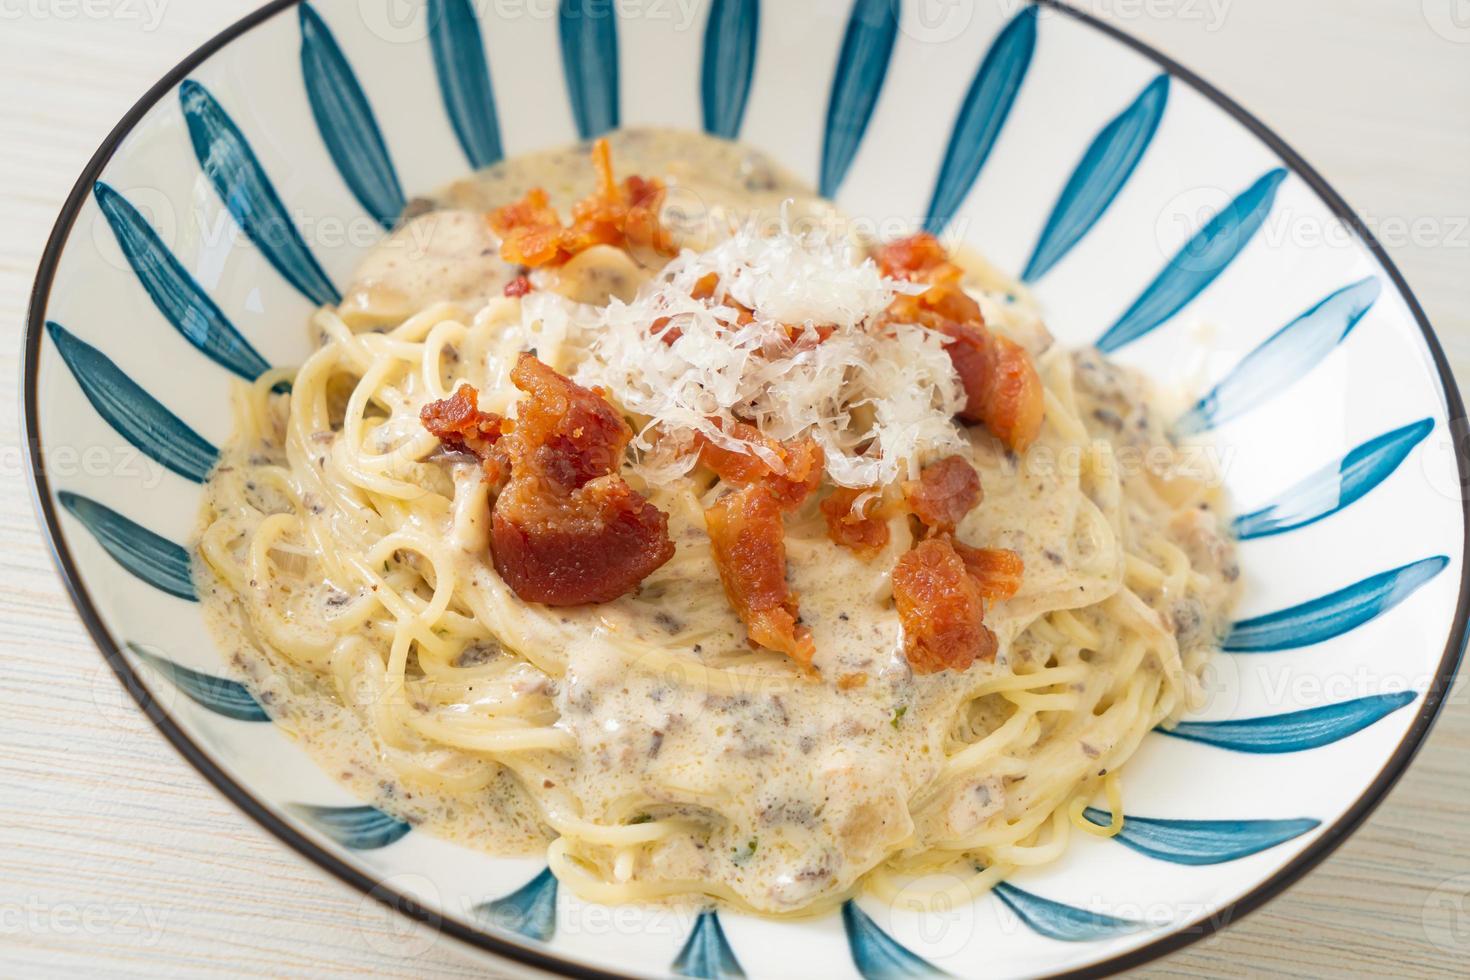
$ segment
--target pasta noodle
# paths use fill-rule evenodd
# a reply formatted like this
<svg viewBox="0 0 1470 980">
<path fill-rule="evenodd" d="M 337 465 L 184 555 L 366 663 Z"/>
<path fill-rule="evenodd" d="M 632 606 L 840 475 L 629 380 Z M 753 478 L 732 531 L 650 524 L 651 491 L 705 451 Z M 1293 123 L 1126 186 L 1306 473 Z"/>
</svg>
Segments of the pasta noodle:
<svg viewBox="0 0 1470 980">
<path fill-rule="evenodd" d="M 785 656 L 750 648 L 713 569 L 701 514 L 722 488 L 697 473 L 637 488 L 667 515 L 676 553 L 633 593 L 595 606 L 553 607 L 524 602 L 497 576 L 489 557 L 489 495 L 477 464 L 444 457 L 418 419 L 421 407 L 472 383 L 485 409 L 514 414 L 509 367 L 522 349 L 566 374 L 587 363 L 592 351 L 576 322 L 516 297 L 463 297 L 424 304 L 396 323 L 373 303 L 382 281 L 355 286 L 345 304 L 312 317 L 318 347 L 295 372 L 272 372 L 233 391 L 235 436 L 210 480 L 199 545 L 201 593 L 214 629 L 263 703 L 334 772 L 380 806 L 455 839 L 499 852 L 544 850 L 556 876 L 589 900 L 620 903 L 709 897 L 767 914 L 816 912 L 865 887 L 900 901 L 966 901 L 1016 869 L 1056 861 L 1073 832 L 1114 835 L 1124 826 L 1120 771 L 1147 733 L 1201 700 L 1200 676 L 1233 600 L 1234 561 L 1208 468 L 1181 475 L 1192 454 L 1168 440 L 1145 382 L 1093 353 L 1047 349 L 1036 361 L 1045 392 L 1045 425 L 1031 452 L 1015 457 L 978 429 L 963 433 L 963 453 L 980 475 L 986 498 L 957 527 L 958 539 L 1018 551 L 1027 567 L 1020 592 L 986 612 L 1001 655 L 966 670 L 915 676 L 905 665 L 887 572 L 916 538 L 907 517 L 893 517 L 885 551 L 866 561 L 829 542 L 813 501 L 787 519 L 790 574 L 818 650 L 815 676 Z M 1025 297 L 983 290 L 987 321 L 1027 341 L 1037 321 Z M 645 153 L 729 153 L 696 137 L 663 133 Z M 1105 800 L 1112 822 L 1099 827 L 1081 813 L 1095 799 Z M 1159 448 L 1168 466 L 1137 465 L 1139 448 Z"/>
</svg>

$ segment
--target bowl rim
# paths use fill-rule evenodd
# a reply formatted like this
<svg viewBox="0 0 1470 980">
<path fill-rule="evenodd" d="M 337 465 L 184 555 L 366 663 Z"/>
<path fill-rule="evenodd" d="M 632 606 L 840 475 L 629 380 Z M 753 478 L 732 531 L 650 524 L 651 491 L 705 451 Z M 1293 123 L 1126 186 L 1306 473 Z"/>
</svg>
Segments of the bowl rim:
<svg viewBox="0 0 1470 980">
<path fill-rule="evenodd" d="M 29 300 L 24 339 L 22 406 L 25 424 L 24 450 L 32 500 L 62 582 L 92 640 L 139 708 L 183 758 L 238 809 L 301 856 L 369 898 L 465 944 L 524 965 L 578 978 L 619 978 L 623 975 L 587 966 L 504 939 L 441 914 L 366 874 L 286 822 L 225 771 L 152 696 L 109 632 L 66 545 L 41 454 L 37 378 L 45 314 L 61 255 L 92 185 L 135 125 L 195 68 L 238 37 L 304 0 L 271 0 L 201 44 L 145 92 L 102 141 L 68 195 L 45 245 Z M 1385 250 L 1347 202 L 1304 158 L 1256 116 L 1188 68 L 1130 34 L 1060 0 L 1027 0 L 1032 5 L 1068 16 L 1140 54 L 1223 110 L 1276 154 L 1352 232 L 1386 273 L 1420 329 L 1443 393 L 1460 482 L 1463 536 L 1460 546 L 1462 569 L 1455 612 L 1446 646 L 1417 713 L 1392 755 L 1346 812 L 1298 855 L 1213 915 L 1167 933 L 1135 949 L 1053 975 L 1059 977 L 1093 977 L 1133 968 L 1182 948 L 1235 923 L 1284 891 L 1338 848 L 1388 795 L 1424 742 L 1443 705 L 1465 649 L 1470 618 L 1470 439 L 1466 439 L 1465 409 L 1447 359 L 1419 301 Z"/>
</svg>

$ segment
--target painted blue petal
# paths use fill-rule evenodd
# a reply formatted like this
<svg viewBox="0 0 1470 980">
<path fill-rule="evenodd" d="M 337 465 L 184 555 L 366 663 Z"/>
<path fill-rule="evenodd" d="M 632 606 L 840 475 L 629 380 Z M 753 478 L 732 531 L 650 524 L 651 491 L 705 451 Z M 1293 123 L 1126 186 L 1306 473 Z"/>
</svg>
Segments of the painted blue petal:
<svg viewBox="0 0 1470 980">
<path fill-rule="evenodd" d="M 1190 435 L 1213 428 L 1269 400 L 1313 368 L 1339 344 L 1373 305 L 1382 289 L 1377 278 L 1369 277 L 1334 291 L 1284 326 L 1249 354 L 1218 384 L 1176 423 L 1175 430 L 1178 435 Z"/>
<path fill-rule="evenodd" d="M 548 941 L 554 936 L 556 928 L 556 905 L 558 886 L 557 880 L 549 869 L 544 869 L 528 883 L 505 897 L 477 905 L 474 909 L 475 914 L 493 925 L 543 942 Z"/>
<path fill-rule="evenodd" d="M 1013 17 L 999 33 L 987 52 L 962 102 L 930 201 L 925 228 L 936 234 L 942 232 L 962 203 L 979 175 L 1010 112 L 1029 67 L 1036 43 L 1037 7 L 1028 5 Z"/>
<path fill-rule="evenodd" d="M 134 576 L 160 590 L 183 599 L 197 601 L 190 570 L 189 554 L 184 548 L 144 528 L 113 510 L 89 498 L 62 490 L 58 495 L 61 504 L 77 518 L 115 560 Z"/>
<path fill-rule="evenodd" d="M 310 3 L 300 4 L 301 49 L 300 58 L 306 92 L 319 133 L 339 173 L 360 204 L 383 228 L 391 228 L 404 208 L 404 196 L 383 137 L 367 99 L 347 59 L 322 18 Z"/>
<path fill-rule="evenodd" d="M 363 805 L 339 807 L 304 804 L 290 804 L 287 809 L 309 823 L 318 831 L 340 845 L 355 850 L 379 849 L 395 843 L 412 829 L 410 825 L 371 806 Z"/>
<path fill-rule="evenodd" d="M 125 374 L 101 352 L 77 338 L 53 321 L 46 321 L 46 329 L 88 400 L 104 420 L 140 451 L 181 476 L 202 483 L 218 458 L 218 450 L 171 413 Z"/>
<path fill-rule="evenodd" d="M 1237 622 L 1222 646 L 1224 650 L 1241 653 L 1256 653 L 1292 649 L 1322 642 L 1349 631 L 1387 612 L 1441 572 L 1449 562 L 1448 556 L 1434 556 L 1372 576 L 1329 594 L 1286 609 Z"/>
<path fill-rule="evenodd" d="M 615 4 L 602 0 L 560 0 L 558 21 L 564 74 L 574 119 L 581 138 L 590 139 L 620 126 L 619 56 Z"/>
<path fill-rule="evenodd" d="M 700 912 L 692 932 L 670 968 L 677 975 L 702 978 L 706 980 L 725 980 L 729 978 L 742 978 L 746 975 L 727 940 L 716 912 L 712 910 L 705 910 Z"/>
<path fill-rule="evenodd" d="M 1158 729 L 1164 734 L 1236 751 L 1257 754 L 1277 754 L 1308 750 L 1332 743 L 1351 735 L 1415 700 L 1417 692 L 1403 691 L 1364 697 L 1339 703 L 1283 714 L 1227 721 L 1207 722 L 1181 722 L 1171 729 Z"/>
<path fill-rule="evenodd" d="M 835 196 L 855 156 L 881 92 L 896 40 L 900 13 L 897 0 L 854 0 L 839 55 L 827 107 L 819 181 L 819 193 L 829 198 Z"/>
<path fill-rule="evenodd" d="M 1381 435 L 1356 447 L 1338 461 L 1319 470 L 1287 489 L 1270 505 L 1235 518 L 1232 530 L 1239 539 L 1246 540 L 1274 535 L 1309 525 L 1347 507 L 1369 492 L 1396 470 L 1409 453 L 1434 427 L 1433 419 L 1427 418 Z"/>
<path fill-rule="evenodd" d="M 1112 352 L 1150 332 L 1173 316 L 1218 277 L 1250 241 L 1271 210 L 1278 187 L 1288 174 L 1286 170 L 1278 168 L 1266 173 L 1217 214 L 1174 255 L 1165 267 L 1117 321 L 1098 340 L 1096 346 L 1104 352 Z"/>
<path fill-rule="evenodd" d="M 430 30 L 429 38 L 442 99 L 460 144 L 473 167 L 482 168 L 501 161 L 503 153 L 493 89 L 479 24 L 471 0 L 430 0 L 428 11 Z"/>
<path fill-rule="evenodd" d="M 1038 933 L 1052 939 L 1069 942 L 1094 941 L 1139 930 L 1144 923 L 1082 909 L 1037 896 L 1004 881 L 994 886 L 995 895 L 1029 927 Z"/>
<path fill-rule="evenodd" d="M 859 973 L 867 980 L 899 980 L 903 978 L 915 978 L 945 976 L 944 972 L 895 941 L 873 922 L 857 905 L 854 900 L 849 899 L 842 905 L 842 917 L 852 959 Z"/>
<path fill-rule="evenodd" d="M 1022 281 L 1032 282 L 1041 277 L 1068 253 L 1093 227 L 1131 176 L 1155 135 L 1168 100 L 1169 76 L 1163 73 L 1148 85 L 1132 104 L 1111 120 L 1098 134 L 1085 152 L 1059 196 L 1022 274 Z"/>
<path fill-rule="evenodd" d="M 242 684 L 226 678 L 197 671 L 151 653 L 138 644 L 128 641 L 127 646 L 137 657 L 150 665 L 189 698 L 209 710 L 226 717 L 247 722 L 270 722 L 270 716 Z"/>
<path fill-rule="evenodd" d="M 727 139 L 738 138 L 753 78 L 757 51 L 760 5 L 759 0 L 713 0 L 705 30 L 701 79 L 703 126 L 708 133 Z"/>
<path fill-rule="evenodd" d="M 239 333 L 204 290 L 171 253 L 142 215 L 114 188 L 100 181 L 94 185 L 94 196 L 113 232 L 124 256 L 160 313 L 193 345 L 208 357 L 247 380 L 254 380 L 270 366 Z"/>
<path fill-rule="evenodd" d="M 301 237 L 254 152 L 234 122 L 204 87 L 190 79 L 180 84 L 180 101 L 196 159 L 235 221 L 277 271 L 303 295 L 317 305 L 340 303 L 340 295 Z"/>
<path fill-rule="evenodd" d="M 1155 858 L 1183 865 L 1211 865 L 1235 860 L 1284 843 L 1319 826 L 1322 821 L 1308 818 L 1289 819 L 1215 820 L 1163 819 L 1137 817 L 1128 815 L 1122 830 L 1115 839 L 1136 851 Z M 1084 810 L 1085 818 L 1099 826 L 1108 826 L 1113 816 L 1108 811 L 1090 807 Z"/>
</svg>

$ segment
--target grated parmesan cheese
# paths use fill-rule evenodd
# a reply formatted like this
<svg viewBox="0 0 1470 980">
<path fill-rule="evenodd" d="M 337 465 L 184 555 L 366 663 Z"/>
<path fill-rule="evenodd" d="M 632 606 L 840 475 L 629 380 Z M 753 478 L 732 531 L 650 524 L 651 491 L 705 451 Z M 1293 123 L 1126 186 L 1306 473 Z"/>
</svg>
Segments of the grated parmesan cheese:
<svg viewBox="0 0 1470 980">
<path fill-rule="evenodd" d="M 648 420 L 634 441 L 638 468 L 651 483 L 664 484 L 693 468 L 696 433 L 731 449 L 761 456 L 779 472 L 782 462 L 764 447 L 730 438 L 719 425 L 743 419 L 778 441 L 809 434 L 825 451 L 827 476 L 837 485 L 858 488 L 888 484 L 901 476 L 915 477 L 921 462 L 967 444 L 952 418 L 964 403 L 964 392 L 939 334 L 917 325 L 872 325 L 898 291 L 920 291 L 923 287 L 887 279 L 848 242 L 794 233 L 784 223 L 778 234 L 763 236 L 750 224 L 705 252 L 684 251 L 628 303 L 613 299 L 607 307 L 574 306 L 553 312 L 533 303 L 526 316 L 567 317 L 589 352 L 575 373 L 579 383 L 601 385 L 624 409 Z M 697 284 L 711 272 L 719 278 L 716 294 L 707 301 L 692 298 Z M 743 324 L 731 300 L 753 310 L 753 321 Z M 650 325 L 665 316 L 669 323 L 655 332 Z M 817 326 L 833 330 L 824 340 L 818 336 Z"/>
</svg>

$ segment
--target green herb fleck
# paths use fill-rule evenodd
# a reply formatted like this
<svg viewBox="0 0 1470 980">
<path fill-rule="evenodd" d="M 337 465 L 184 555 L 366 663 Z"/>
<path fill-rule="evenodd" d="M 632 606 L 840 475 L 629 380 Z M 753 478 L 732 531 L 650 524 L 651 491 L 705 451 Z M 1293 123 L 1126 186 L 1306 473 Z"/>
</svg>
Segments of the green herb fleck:
<svg viewBox="0 0 1470 980">
<path fill-rule="evenodd" d="M 894 729 L 898 729 L 900 722 L 907 710 L 908 705 L 902 705 L 895 709 L 891 720 L 891 724 Z"/>
<path fill-rule="evenodd" d="M 647 823 L 652 821 L 653 817 L 649 814 L 643 813 L 635 816 L 632 819 L 628 821 L 628 825 L 638 825 Z"/>
</svg>

